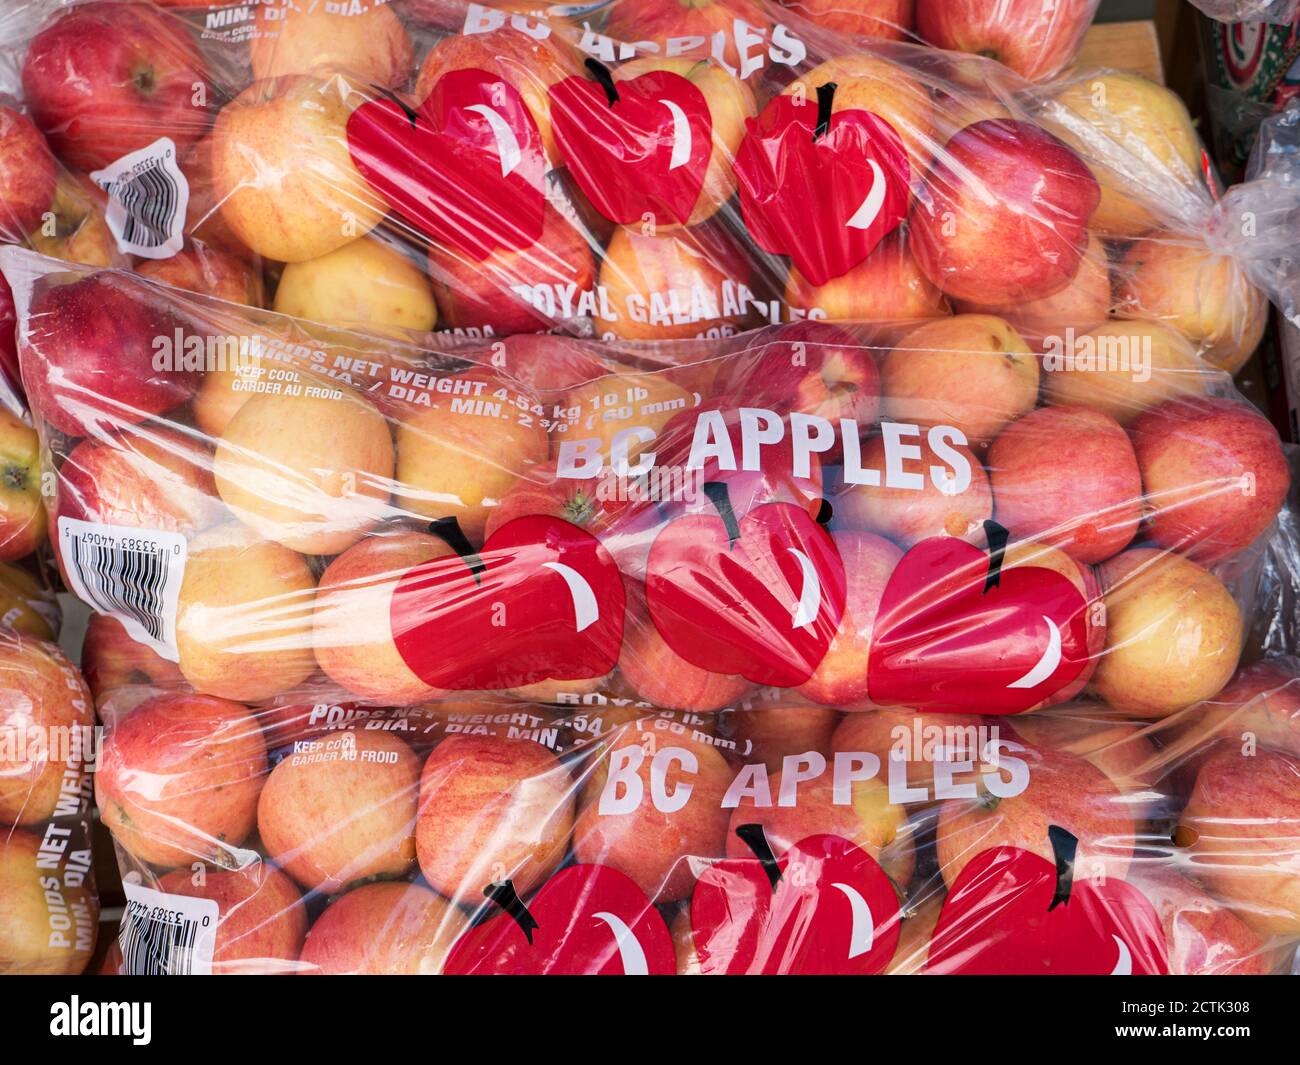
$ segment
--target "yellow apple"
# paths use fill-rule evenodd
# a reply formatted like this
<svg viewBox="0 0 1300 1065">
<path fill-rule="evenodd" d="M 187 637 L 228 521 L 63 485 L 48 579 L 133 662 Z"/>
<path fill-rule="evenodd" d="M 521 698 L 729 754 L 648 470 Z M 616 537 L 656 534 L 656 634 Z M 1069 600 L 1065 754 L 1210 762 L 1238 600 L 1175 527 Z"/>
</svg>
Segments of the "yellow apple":
<svg viewBox="0 0 1300 1065">
<path fill-rule="evenodd" d="M 199 692 L 245 702 L 268 698 L 295 687 L 312 673 L 316 664 L 312 650 L 312 608 L 316 581 L 304 557 L 284 546 L 262 538 L 244 526 L 232 523 L 207 531 L 190 542 L 179 598 L 176 627 L 180 669 L 186 680 Z"/>
<path fill-rule="evenodd" d="M 217 491 L 236 516 L 263 535 L 302 553 L 332 555 L 345 550 L 384 516 L 391 489 L 395 460 L 389 424 L 374 406 L 351 389 L 322 377 L 290 370 L 282 372 L 285 379 L 266 383 L 283 387 L 283 391 L 266 391 L 253 396 L 234 414 L 218 443 L 212 465 Z"/>
<path fill-rule="evenodd" d="M 317 258 L 286 265 L 273 302 L 277 312 L 328 324 L 427 331 L 434 329 L 438 315 L 426 274 L 393 247 L 367 236 Z"/>
<path fill-rule="evenodd" d="M 214 190 L 224 218 L 237 237 L 256 253 L 277 261 L 294 262 L 316 258 L 351 242 L 371 230 L 384 216 L 388 207 L 354 167 L 347 143 L 346 127 L 350 114 L 367 99 L 340 75 L 322 81 L 301 74 L 255 82 L 226 105 L 216 118 L 211 144 Z"/>
</svg>

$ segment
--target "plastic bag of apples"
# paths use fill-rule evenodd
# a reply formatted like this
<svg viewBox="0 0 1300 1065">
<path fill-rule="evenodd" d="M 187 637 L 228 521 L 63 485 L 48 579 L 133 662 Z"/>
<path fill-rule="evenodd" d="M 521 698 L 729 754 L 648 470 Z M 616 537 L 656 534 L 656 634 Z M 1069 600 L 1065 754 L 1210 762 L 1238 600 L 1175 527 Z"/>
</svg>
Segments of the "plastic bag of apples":
<svg viewBox="0 0 1300 1065">
<path fill-rule="evenodd" d="M 167 11 L 137 2 L 23 0 L 1 15 L 0 87 L 17 101 L 0 122 L 0 155 L 28 161 L 0 181 L 10 238 L 69 261 L 134 267 L 160 280 L 332 324 L 447 330 L 479 338 L 548 330 L 627 341 L 717 337 L 799 319 L 954 318 L 964 343 L 978 344 L 983 314 L 1006 320 L 1029 349 L 1071 356 L 1080 337 L 1113 320 L 1164 321 L 1212 363 L 1235 373 L 1258 343 L 1286 249 L 1298 242 L 1294 219 L 1259 218 L 1222 201 L 1187 112 L 1175 95 L 1130 73 L 1064 73 L 1095 3 L 895 3 L 626 0 L 520 12 L 520 6 L 424 0 L 368 5 L 268 3 Z M 268 298 L 261 265 L 276 284 Z"/>
<path fill-rule="evenodd" d="M 8 248 L 0 256 L 18 308 L 21 369 L 48 462 L 51 534 L 66 585 L 99 611 L 83 657 L 107 736 L 94 782 L 98 805 L 119 846 L 130 902 L 121 937 L 126 971 L 704 971 L 711 972 L 1043 971 L 1062 972 L 1266 971 L 1287 965 L 1300 925 L 1300 775 L 1294 667 L 1285 661 L 1241 671 L 1246 632 L 1259 622 L 1264 559 L 1282 550 L 1291 469 L 1274 429 L 1174 332 L 1158 323 L 1112 323 L 1134 358 L 1122 365 L 1041 362 L 1002 320 L 982 315 L 978 344 L 942 318 L 927 322 L 795 323 L 723 339 L 637 345 L 533 335 L 488 342 L 428 334 L 397 337 L 333 328 L 182 291 L 125 271 L 89 270 Z"/>
</svg>

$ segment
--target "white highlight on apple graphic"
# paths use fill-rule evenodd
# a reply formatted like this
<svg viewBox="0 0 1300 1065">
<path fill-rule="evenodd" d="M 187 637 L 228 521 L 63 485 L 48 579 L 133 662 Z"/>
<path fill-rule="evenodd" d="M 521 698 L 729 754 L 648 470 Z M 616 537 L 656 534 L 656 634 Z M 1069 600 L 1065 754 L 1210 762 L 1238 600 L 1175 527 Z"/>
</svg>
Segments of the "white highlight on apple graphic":
<svg viewBox="0 0 1300 1065">
<path fill-rule="evenodd" d="M 486 120 L 497 143 L 503 177 L 508 177 L 520 164 L 522 157 L 520 146 L 514 132 L 497 111 L 485 104 L 469 105 L 466 109 L 482 116 Z"/>
<path fill-rule="evenodd" d="M 1118 947 L 1119 951 L 1118 959 L 1115 966 L 1109 975 L 1133 975 L 1132 955 L 1127 945 L 1119 936 L 1111 935 Z"/>
<path fill-rule="evenodd" d="M 875 160 L 867 160 L 872 172 L 872 183 L 864 200 L 852 217 L 845 223 L 848 227 L 866 230 L 875 222 L 883 207 L 886 193 L 885 176 L 881 168 Z"/>
<path fill-rule="evenodd" d="M 874 919 L 868 903 L 854 887 L 840 882 L 834 882 L 830 885 L 837 889 L 848 899 L 852 913 L 852 924 L 848 956 L 850 960 L 871 951 L 874 941 Z"/>
<path fill-rule="evenodd" d="M 798 560 L 802 573 L 802 582 L 800 598 L 792 620 L 792 628 L 810 627 L 815 620 L 820 609 L 821 595 L 820 583 L 815 567 L 806 554 L 795 548 L 786 548 Z"/>
<path fill-rule="evenodd" d="M 673 146 L 669 168 L 670 172 L 687 164 L 690 160 L 693 148 L 693 137 L 688 118 L 680 106 L 671 100 L 661 99 L 660 101 L 671 113 L 673 121 Z"/>
<path fill-rule="evenodd" d="M 543 566 L 557 573 L 564 579 L 572 597 L 575 613 L 576 632 L 581 632 L 599 619 L 599 607 L 590 585 L 584 577 L 566 564 L 555 562 L 544 562 Z"/>
<path fill-rule="evenodd" d="M 1021 678 L 1007 685 L 1008 688 L 1019 689 L 1033 688 L 1050 677 L 1059 665 L 1062 657 L 1061 635 L 1058 627 L 1050 618 L 1042 616 L 1049 629 L 1049 643 L 1039 661 Z"/>
<path fill-rule="evenodd" d="M 649 976 L 648 962 L 641 944 L 629 926 L 617 915 L 607 912 L 598 912 L 592 916 L 605 923 L 613 932 L 625 975 L 634 976 Z"/>
</svg>

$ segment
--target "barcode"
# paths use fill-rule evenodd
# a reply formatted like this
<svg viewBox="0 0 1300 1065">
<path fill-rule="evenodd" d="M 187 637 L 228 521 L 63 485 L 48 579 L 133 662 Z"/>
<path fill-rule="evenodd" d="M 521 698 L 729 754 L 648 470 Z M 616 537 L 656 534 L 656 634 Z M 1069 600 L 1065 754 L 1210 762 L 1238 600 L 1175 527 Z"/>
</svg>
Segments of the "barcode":
<svg viewBox="0 0 1300 1065">
<path fill-rule="evenodd" d="M 200 925 L 198 921 L 182 919 L 171 921 L 156 919 L 138 911 L 133 907 L 128 907 L 124 912 L 119 935 L 123 971 L 128 975 L 191 975 L 194 971 L 195 948 Z"/>
<path fill-rule="evenodd" d="M 72 591 L 97 612 L 117 617 L 133 638 L 151 646 L 162 655 L 175 662 L 175 617 L 186 554 L 186 541 L 180 534 L 100 525 L 61 516 L 59 523 L 60 546 Z"/>
<path fill-rule="evenodd" d="M 124 243 L 151 248 L 160 247 L 170 239 L 170 226 L 179 197 L 179 186 L 159 161 L 153 161 L 144 169 L 125 181 L 112 182 L 105 191 L 114 199 L 121 203 L 126 215 L 121 236 Z"/>
<path fill-rule="evenodd" d="M 168 894 L 128 881 L 122 884 L 127 900 L 119 930 L 118 942 L 122 955 L 121 973 L 128 975 L 199 975 L 211 973 L 219 908 L 215 900 L 199 897 Z"/>
<path fill-rule="evenodd" d="M 109 200 L 106 220 L 123 252 L 151 258 L 167 258 L 182 249 L 184 241 L 184 221 L 189 195 L 188 183 L 177 164 L 175 147 L 170 138 L 164 137 L 145 148 L 129 154 L 90 176 L 107 193 Z"/>
<path fill-rule="evenodd" d="M 125 614 L 132 618 L 156 641 L 163 640 L 162 594 L 168 575 L 167 552 L 161 549 L 150 551 L 127 550 L 104 544 L 86 545 L 80 537 L 71 538 L 72 561 L 84 579 L 90 577 L 85 586 L 90 605 L 102 613 Z"/>
</svg>

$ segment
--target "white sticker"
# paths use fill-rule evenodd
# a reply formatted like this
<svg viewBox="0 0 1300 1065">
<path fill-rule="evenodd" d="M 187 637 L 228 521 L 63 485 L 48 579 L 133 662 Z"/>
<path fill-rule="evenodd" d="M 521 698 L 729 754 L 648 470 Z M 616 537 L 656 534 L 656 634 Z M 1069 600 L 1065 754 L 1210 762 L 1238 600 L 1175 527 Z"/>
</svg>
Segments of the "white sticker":
<svg viewBox="0 0 1300 1065">
<path fill-rule="evenodd" d="M 211 975 L 219 913 L 216 900 L 164 893 L 130 882 L 123 882 L 123 888 L 127 901 L 120 924 L 119 943 L 122 955 L 121 975 Z"/>
<path fill-rule="evenodd" d="M 179 659 L 176 642 L 176 617 L 178 600 L 187 554 L 187 540 L 179 533 L 92 523 L 64 516 L 59 518 L 59 543 L 65 569 L 74 594 L 98 612 L 118 618 L 132 638 L 153 648 L 161 656 L 176 663 Z"/>
<path fill-rule="evenodd" d="M 169 137 L 163 137 L 147 147 L 128 154 L 89 176 L 109 195 L 106 220 L 122 252 L 152 259 L 166 259 L 178 253 L 184 245 L 184 227 L 189 198 L 188 182 L 178 165 L 175 145 Z"/>
</svg>

